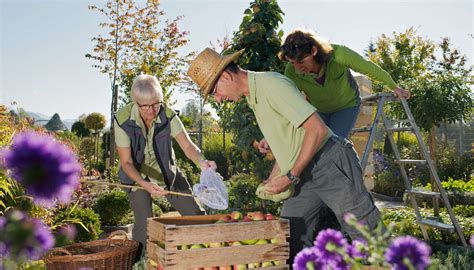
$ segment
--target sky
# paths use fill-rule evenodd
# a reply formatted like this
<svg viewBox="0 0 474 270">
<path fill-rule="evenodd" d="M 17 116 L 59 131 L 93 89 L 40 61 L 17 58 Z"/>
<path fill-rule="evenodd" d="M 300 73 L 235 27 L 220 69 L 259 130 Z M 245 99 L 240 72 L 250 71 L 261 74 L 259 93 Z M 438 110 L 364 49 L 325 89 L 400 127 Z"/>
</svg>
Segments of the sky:
<svg viewBox="0 0 474 270">
<path fill-rule="evenodd" d="M 58 112 L 62 119 L 77 119 L 78 115 L 99 112 L 110 118 L 110 105 L 111 95 L 109 78 L 92 67 L 93 62 L 83 56 L 93 48 L 91 38 L 98 35 L 101 31 L 98 24 L 105 19 L 94 12 L 88 10 L 88 5 L 102 5 L 107 1 L 67 0 L 0 0 L 0 103 L 9 106 L 14 101 L 24 110 L 51 116 Z M 331 42 L 343 44 L 362 54 L 370 41 L 374 41 L 383 34 L 390 35 L 394 32 L 402 32 L 413 26 L 420 36 L 438 42 L 443 37 L 449 37 L 453 45 L 469 58 L 469 64 L 473 64 L 473 1 L 465 0 L 416 0 L 410 1 L 376 0 L 327 0 L 323 1 L 281 0 L 279 4 L 285 14 L 281 29 L 286 33 L 297 27 L 312 29 Z M 249 6 L 250 0 L 161 0 L 161 7 L 170 19 L 180 15 L 184 16 L 179 25 L 182 30 L 189 31 L 190 44 L 182 51 L 200 51 L 237 30 L 242 19 L 244 10 Z M 174 91 L 175 109 L 181 109 L 191 97 L 178 91 Z"/>
</svg>

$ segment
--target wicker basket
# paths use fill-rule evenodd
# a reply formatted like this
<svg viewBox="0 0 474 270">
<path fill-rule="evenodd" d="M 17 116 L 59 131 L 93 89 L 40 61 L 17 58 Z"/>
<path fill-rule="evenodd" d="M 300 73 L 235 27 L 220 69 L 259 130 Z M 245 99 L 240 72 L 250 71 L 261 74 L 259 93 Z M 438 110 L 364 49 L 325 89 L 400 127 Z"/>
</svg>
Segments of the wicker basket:
<svg viewBox="0 0 474 270">
<path fill-rule="evenodd" d="M 113 270 L 132 269 L 138 247 L 138 242 L 134 240 L 129 240 L 124 231 L 114 231 L 107 239 L 81 243 L 77 243 L 60 248 L 55 248 L 48 252 L 44 259 L 48 270 L 76 270 L 80 268 L 88 268 L 96 270 Z M 111 239 L 117 235 L 122 235 L 124 239 Z"/>
</svg>

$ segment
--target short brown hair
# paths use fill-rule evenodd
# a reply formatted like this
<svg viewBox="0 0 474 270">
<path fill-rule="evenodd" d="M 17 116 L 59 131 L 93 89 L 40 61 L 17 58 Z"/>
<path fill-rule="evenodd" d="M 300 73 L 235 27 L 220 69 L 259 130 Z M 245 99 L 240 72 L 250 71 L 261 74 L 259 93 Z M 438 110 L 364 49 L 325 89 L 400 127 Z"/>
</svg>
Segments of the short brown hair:
<svg viewBox="0 0 474 270">
<path fill-rule="evenodd" d="M 281 60 L 284 61 L 288 58 L 293 59 L 297 61 L 301 61 L 305 57 L 309 55 L 313 46 L 317 48 L 318 52 L 315 58 L 316 63 L 322 63 L 328 62 L 333 52 L 333 48 L 330 43 L 321 38 L 317 37 L 314 31 L 309 30 L 295 29 L 287 36 L 284 42 L 278 55 Z"/>
</svg>

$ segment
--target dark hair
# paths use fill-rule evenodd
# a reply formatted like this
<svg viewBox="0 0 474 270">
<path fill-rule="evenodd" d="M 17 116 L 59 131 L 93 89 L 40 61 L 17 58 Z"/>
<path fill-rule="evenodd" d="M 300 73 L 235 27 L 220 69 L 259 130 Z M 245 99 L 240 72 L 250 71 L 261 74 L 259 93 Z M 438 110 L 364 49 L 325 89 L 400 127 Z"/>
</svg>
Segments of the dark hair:
<svg viewBox="0 0 474 270">
<path fill-rule="evenodd" d="M 232 73 L 238 73 L 238 72 L 240 69 L 238 65 L 234 62 L 232 62 L 228 64 L 224 70 L 229 72 Z"/>
<path fill-rule="evenodd" d="M 284 61 L 288 58 L 300 61 L 304 58 L 311 54 L 311 50 L 313 46 L 317 48 L 318 51 L 315 57 L 315 61 L 321 64 L 329 61 L 333 51 L 333 48 L 330 43 L 322 39 L 317 37 L 313 31 L 307 31 L 299 29 L 296 29 L 289 34 L 286 38 L 283 45 L 281 46 L 281 50 L 278 55 L 280 60 Z"/>
</svg>

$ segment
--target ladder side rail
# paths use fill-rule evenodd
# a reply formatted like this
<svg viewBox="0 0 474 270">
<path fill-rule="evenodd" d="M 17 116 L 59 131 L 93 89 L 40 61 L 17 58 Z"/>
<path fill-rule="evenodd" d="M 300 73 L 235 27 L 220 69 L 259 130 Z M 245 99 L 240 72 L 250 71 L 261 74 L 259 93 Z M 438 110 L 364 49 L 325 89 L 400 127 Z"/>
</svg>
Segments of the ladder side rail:
<svg viewBox="0 0 474 270">
<path fill-rule="evenodd" d="M 416 136 L 422 153 L 429 167 L 430 171 L 433 176 L 438 187 L 439 192 L 442 198 L 451 220 L 454 226 L 463 246 L 467 247 L 467 243 L 464 237 L 463 232 L 455 216 L 450 203 L 446 192 L 442 186 L 441 182 L 438 175 L 435 167 L 429 155 L 420 133 L 418 126 L 416 124 L 413 116 L 406 100 L 402 98 L 400 100 L 410 122 L 413 128 L 415 135 Z"/>
<path fill-rule="evenodd" d="M 379 124 L 383 110 L 383 106 L 385 101 L 385 97 L 381 97 L 378 101 L 376 114 L 373 121 L 370 133 L 369 134 L 369 138 L 365 148 L 361 162 L 362 171 L 362 175 L 365 175 L 365 171 L 368 161 L 369 154 L 371 153 L 373 147 L 373 143 L 375 139 L 376 131 L 377 133 L 377 128 Z"/>
<path fill-rule="evenodd" d="M 412 206 L 414 210 L 417 222 L 419 225 L 423 236 L 426 241 L 429 241 L 429 236 L 427 232 L 426 225 L 422 224 L 422 218 L 418 204 L 416 200 L 416 196 L 411 194 L 407 194 L 410 200 Z M 411 184 L 409 180 L 406 172 L 405 165 L 400 162 L 397 162 L 406 188 L 407 190 L 411 190 Z M 392 132 L 387 132 L 388 137 L 397 161 L 400 161 L 401 157 L 398 147 L 393 137 Z M 385 131 L 389 129 L 388 121 L 384 113 L 382 113 L 382 118 Z"/>
</svg>

